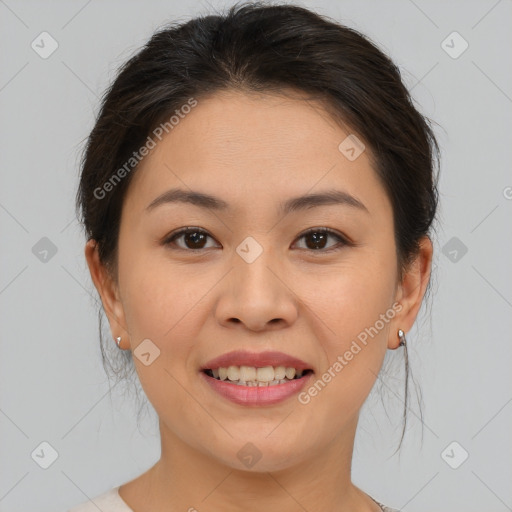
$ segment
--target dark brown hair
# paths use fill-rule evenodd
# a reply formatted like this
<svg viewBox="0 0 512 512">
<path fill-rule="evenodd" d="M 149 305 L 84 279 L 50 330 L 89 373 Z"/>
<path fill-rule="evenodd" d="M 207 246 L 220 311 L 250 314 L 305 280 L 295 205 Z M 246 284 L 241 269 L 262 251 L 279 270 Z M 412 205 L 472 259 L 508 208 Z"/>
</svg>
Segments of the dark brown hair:
<svg viewBox="0 0 512 512">
<path fill-rule="evenodd" d="M 123 200 L 136 168 L 126 174 L 100 199 L 98 192 L 146 141 L 152 131 L 193 98 L 198 101 L 223 90 L 283 94 L 288 90 L 300 91 L 319 101 L 341 126 L 350 128 L 367 146 L 375 171 L 392 202 L 399 277 L 418 253 L 420 239 L 429 234 L 436 212 L 438 200 L 436 170 L 439 165 L 439 149 L 428 119 L 419 113 L 402 81 L 399 68 L 368 38 L 355 30 L 297 5 L 279 5 L 256 2 L 232 6 L 226 13 L 196 17 L 187 22 L 171 24 L 156 32 L 142 49 L 124 64 L 103 98 L 100 111 L 84 151 L 76 206 L 87 237 L 97 240 L 101 262 L 116 275 L 117 246 Z M 406 384 L 404 419 L 406 421 L 408 370 Z M 127 360 L 131 358 L 131 351 L 122 351 Z"/>
</svg>

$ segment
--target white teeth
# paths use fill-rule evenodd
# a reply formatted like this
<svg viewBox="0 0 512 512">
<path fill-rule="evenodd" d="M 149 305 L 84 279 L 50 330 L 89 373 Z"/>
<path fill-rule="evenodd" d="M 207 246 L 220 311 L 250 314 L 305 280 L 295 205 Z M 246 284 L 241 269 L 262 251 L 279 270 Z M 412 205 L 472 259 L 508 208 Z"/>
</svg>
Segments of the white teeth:
<svg viewBox="0 0 512 512">
<path fill-rule="evenodd" d="M 232 365 L 228 367 L 221 367 L 211 370 L 213 377 L 222 380 L 228 380 L 233 383 L 248 386 L 256 386 L 263 387 L 269 385 L 275 385 L 285 383 L 296 378 L 301 378 L 304 372 L 291 367 L 277 366 L 278 367 L 267 366 L 263 367 L 237 366 Z"/>
<path fill-rule="evenodd" d="M 247 366 L 241 366 L 240 369 L 240 380 L 243 381 L 247 382 L 256 380 L 256 375 L 257 373 L 256 368 Z"/>
<path fill-rule="evenodd" d="M 284 366 L 279 366 L 274 368 L 274 378 L 280 380 L 285 378 L 285 370 L 286 370 Z"/>
<path fill-rule="evenodd" d="M 285 371 L 285 374 L 288 379 L 293 379 L 295 376 L 296 372 L 295 368 L 288 367 Z"/>
<path fill-rule="evenodd" d="M 229 366 L 227 370 L 227 376 L 230 381 L 238 381 L 240 378 L 240 368 L 237 366 Z"/>
<path fill-rule="evenodd" d="M 274 378 L 274 368 L 271 366 L 265 366 L 267 367 L 257 368 L 256 374 L 256 380 L 260 381 L 261 382 L 270 382 L 275 379 Z"/>
<path fill-rule="evenodd" d="M 263 387 L 272 386 L 289 382 L 289 380 L 287 379 L 284 379 L 280 380 L 274 380 L 270 382 L 246 381 L 248 382 L 240 380 L 232 383 L 240 386 L 257 387 Z"/>
</svg>

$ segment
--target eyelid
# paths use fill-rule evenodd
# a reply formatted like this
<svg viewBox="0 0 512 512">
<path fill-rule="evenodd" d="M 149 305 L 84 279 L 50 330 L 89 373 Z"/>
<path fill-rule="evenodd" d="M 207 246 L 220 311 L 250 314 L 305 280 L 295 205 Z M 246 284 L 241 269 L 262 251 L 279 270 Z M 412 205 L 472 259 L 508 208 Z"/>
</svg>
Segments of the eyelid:
<svg viewBox="0 0 512 512">
<path fill-rule="evenodd" d="M 197 232 L 206 235 L 213 240 L 215 240 L 213 236 L 205 230 L 201 228 L 193 226 L 187 226 L 173 231 L 164 237 L 161 243 L 165 246 L 170 246 L 173 241 L 178 238 L 188 233 Z M 188 249 L 180 247 L 172 247 L 172 249 L 177 250 L 189 252 L 193 252 L 198 253 L 206 249 Z"/>
<path fill-rule="evenodd" d="M 332 252 L 340 249 L 344 246 L 353 246 L 354 244 L 350 239 L 343 234 L 331 228 L 323 227 L 313 227 L 306 230 L 302 232 L 297 236 L 297 240 L 299 240 L 303 237 L 311 233 L 315 233 L 319 232 L 328 234 L 338 239 L 338 244 L 326 249 L 312 250 L 314 249 L 302 249 L 314 254 L 316 253 L 320 254 Z"/>
<path fill-rule="evenodd" d="M 338 244 L 327 249 L 320 249 L 316 250 L 312 249 L 300 249 L 313 253 L 326 253 L 338 250 L 345 246 L 354 246 L 355 244 L 347 237 L 343 234 L 333 229 L 325 227 L 311 227 L 297 235 L 296 240 L 299 240 L 303 237 L 311 233 L 315 233 L 319 232 L 328 234 L 338 239 Z M 187 226 L 176 230 L 164 237 L 162 244 L 165 246 L 171 245 L 174 240 L 190 232 L 197 232 L 206 235 L 213 240 L 215 240 L 213 236 L 206 230 L 195 226 Z M 175 247 L 172 249 L 179 250 L 188 252 L 199 253 L 206 249 L 188 249 L 180 247 Z"/>
</svg>

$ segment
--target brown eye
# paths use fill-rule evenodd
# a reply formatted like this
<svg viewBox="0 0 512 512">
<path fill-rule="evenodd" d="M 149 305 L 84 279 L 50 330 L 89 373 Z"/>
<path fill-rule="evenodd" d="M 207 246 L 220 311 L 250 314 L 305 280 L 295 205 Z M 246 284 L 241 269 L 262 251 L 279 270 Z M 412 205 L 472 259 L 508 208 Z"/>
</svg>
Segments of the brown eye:
<svg viewBox="0 0 512 512">
<path fill-rule="evenodd" d="M 306 241 L 306 245 L 305 249 L 309 250 L 327 252 L 341 247 L 338 246 L 348 245 L 348 242 L 339 234 L 332 230 L 325 228 L 312 228 L 300 236 L 299 239 L 303 239 Z M 337 239 L 338 243 L 330 246 L 326 248 L 329 238 Z"/>
<path fill-rule="evenodd" d="M 208 248 L 206 247 L 207 239 L 212 237 L 205 231 L 195 228 L 185 228 L 173 234 L 164 241 L 165 245 L 175 244 L 180 249 L 198 250 Z M 177 244 L 176 240 L 182 239 L 182 244 Z"/>
<path fill-rule="evenodd" d="M 350 244 L 345 238 L 333 230 L 326 228 L 313 228 L 302 234 L 299 239 L 305 239 L 305 247 L 300 247 L 307 250 L 317 252 L 329 252 Z M 215 245 L 207 246 L 208 239 L 214 240 L 206 231 L 198 228 L 189 227 L 180 230 L 172 234 L 164 240 L 163 245 L 173 245 L 177 248 L 182 250 L 197 251 L 214 247 Z M 338 242 L 329 245 L 329 239 L 333 239 Z M 180 243 L 176 242 L 181 239 Z"/>
</svg>

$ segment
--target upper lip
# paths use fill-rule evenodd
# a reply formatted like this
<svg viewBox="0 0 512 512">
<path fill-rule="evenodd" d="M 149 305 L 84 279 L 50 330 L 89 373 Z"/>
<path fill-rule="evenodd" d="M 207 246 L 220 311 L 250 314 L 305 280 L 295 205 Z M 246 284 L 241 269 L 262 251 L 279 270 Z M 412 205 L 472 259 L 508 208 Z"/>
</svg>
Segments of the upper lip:
<svg viewBox="0 0 512 512">
<path fill-rule="evenodd" d="M 200 370 L 215 369 L 220 367 L 239 366 L 249 366 L 254 367 L 277 366 L 292 367 L 298 370 L 303 370 L 312 369 L 312 366 L 300 359 L 278 351 L 268 351 L 257 353 L 242 350 L 238 350 L 224 354 L 209 361 L 202 366 Z"/>
</svg>

